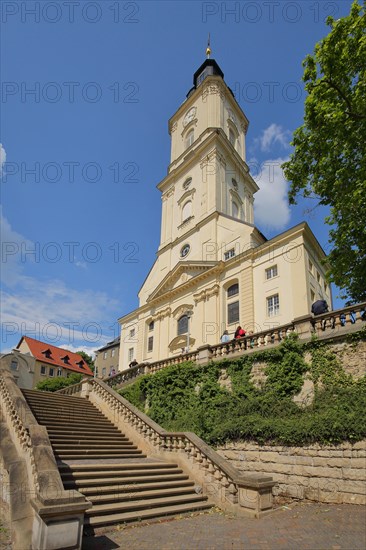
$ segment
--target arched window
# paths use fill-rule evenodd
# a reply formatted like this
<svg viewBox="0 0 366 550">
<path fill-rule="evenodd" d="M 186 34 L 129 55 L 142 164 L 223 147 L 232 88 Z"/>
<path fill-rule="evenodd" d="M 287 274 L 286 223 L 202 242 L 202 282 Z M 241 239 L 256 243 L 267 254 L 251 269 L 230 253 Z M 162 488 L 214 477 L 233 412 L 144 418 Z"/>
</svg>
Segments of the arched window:
<svg viewBox="0 0 366 550">
<path fill-rule="evenodd" d="M 239 208 L 236 202 L 234 201 L 232 201 L 232 216 L 235 218 L 239 218 Z"/>
<path fill-rule="evenodd" d="M 236 137 L 234 132 L 230 127 L 229 132 L 229 140 L 231 144 L 235 147 L 236 143 Z"/>
<path fill-rule="evenodd" d="M 239 292 L 239 285 L 240 284 L 236 283 L 232 285 L 227 289 L 227 297 L 229 298 L 238 294 Z"/>
<path fill-rule="evenodd" d="M 185 146 L 186 148 L 190 147 L 193 143 L 194 139 L 194 130 L 192 129 L 187 133 L 185 141 Z"/>
<path fill-rule="evenodd" d="M 186 334 L 188 331 L 188 316 L 185 314 L 178 319 L 178 335 Z"/>
<path fill-rule="evenodd" d="M 184 221 L 191 217 L 192 213 L 192 203 L 191 201 L 187 201 L 184 205 L 182 209 L 182 221 Z"/>
<path fill-rule="evenodd" d="M 239 284 L 234 282 L 227 290 L 227 321 L 228 325 L 239 322 L 239 302 L 238 298 L 233 298 L 239 295 Z"/>
</svg>

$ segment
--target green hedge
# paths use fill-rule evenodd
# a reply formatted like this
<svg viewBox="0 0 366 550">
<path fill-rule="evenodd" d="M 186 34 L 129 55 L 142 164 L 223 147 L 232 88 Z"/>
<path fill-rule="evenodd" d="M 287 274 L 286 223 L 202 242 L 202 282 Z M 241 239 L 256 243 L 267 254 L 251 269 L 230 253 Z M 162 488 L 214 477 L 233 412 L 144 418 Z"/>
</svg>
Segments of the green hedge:
<svg viewBox="0 0 366 550">
<path fill-rule="evenodd" d="M 63 388 L 80 382 L 83 377 L 82 374 L 75 373 L 67 377 L 61 377 L 49 378 L 44 380 L 40 382 L 36 385 L 36 389 L 44 391 L 53 392 L 57 391 Z"/>
<path fill-rule="evenodd" d="M 225 360 L 201 367 L 188 363 L 168 367 L 152 375 L 146 375 L 119 393 L 167 430 L 174 431 L 193 431 L 210 444 L 221 444 L 227 441 L 240 439 L 274 444 L 301 445 L 318 442 L 324 444 L 362 440 L 366 435 L 366 378 L 356 381 L 345 373 L 337 358 L 328 348 L 317 341 L 301 345 L 295 336 L 290 336 L 274 349 L 244 356 L 234 361 Z M 301 389 L 305 375 L 314 381 L 315 387 L 314 401 L 311 405 L 299 407 L 292 399 Z M 266 382 L 258 389 L 251 381 L 251 372 L 254 362 L 266 362 Z M 219 376 L 226 371 L 231 381 L 231 390 L 219 385 Z M 305 351 L 311 354 L 311 363 L 307 364 L 304 359 Z"/>
</svg>

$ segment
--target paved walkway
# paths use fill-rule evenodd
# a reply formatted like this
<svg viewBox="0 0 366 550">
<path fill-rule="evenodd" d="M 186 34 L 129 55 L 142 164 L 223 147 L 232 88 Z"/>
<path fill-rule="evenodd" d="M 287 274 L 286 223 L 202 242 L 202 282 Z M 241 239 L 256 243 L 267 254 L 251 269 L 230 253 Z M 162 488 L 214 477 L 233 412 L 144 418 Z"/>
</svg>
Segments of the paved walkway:
<svg viewBox="0 0 366 550">
<path fill-rule="evenodd" d="M 118 529 L 99 531 L 94 537 L 84 537 L 83 550 L 113 550 L 121 548 L 131 550 L 274 550 L 364 550 L 366 546 L 366 506 L 348 505 L 331 505 L 307 503 L 300 503 L 283 507 L 274 513 L 261 519 L 238 518 L 216 511 L 167 520 L 155 521 L 148 524 L 122 526 Z"/>
</svg>

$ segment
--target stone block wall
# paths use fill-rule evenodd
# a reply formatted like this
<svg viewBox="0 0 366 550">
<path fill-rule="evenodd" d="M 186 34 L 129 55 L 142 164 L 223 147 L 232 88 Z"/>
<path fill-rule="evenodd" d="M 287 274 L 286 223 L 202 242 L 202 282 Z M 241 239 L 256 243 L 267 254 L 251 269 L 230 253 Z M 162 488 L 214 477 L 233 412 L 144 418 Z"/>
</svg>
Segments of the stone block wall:
<svg viewBox="0 0 366 550">
<path fill-rule="evenodd" d="M 366 340 L 361 340 L 352 344 L 334 341 L 329 343 L 329 346 L 332 352 L 334 352 L 341 362 L 342 366 L 348 374 L 351 374 L 354 379 L 359 379 L 366 374 Z"/>
<path fill-rule="evenodd" d="M 303 447 L 261 446 L 257 444 L 241 442 L 228 443 L 223 447 L 217 449 L 218 453 L 229 461 L 234 466 L 244 473 L 259 473 L 271 475 L 277 484 L 274 488 L 274 495 L 284 496 L 299 499 L 306 499 L 318 502 L 339 504 L 343 503 L 360 504 L 366 504 L 366 440 L 353 444 L 347 443 L 337 446 L 329 446 L 311 445 Z"/>
</svg>

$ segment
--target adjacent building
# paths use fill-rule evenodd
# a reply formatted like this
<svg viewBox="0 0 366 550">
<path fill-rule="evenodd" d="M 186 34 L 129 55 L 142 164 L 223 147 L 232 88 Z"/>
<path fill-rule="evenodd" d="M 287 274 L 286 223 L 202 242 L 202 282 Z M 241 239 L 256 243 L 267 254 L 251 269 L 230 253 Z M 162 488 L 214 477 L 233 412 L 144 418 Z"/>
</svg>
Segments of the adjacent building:
<svg viewBox="0 0 366 550">
<path fill-rule="evenodd" d="M 255 332 L 282 325 L 310 312 L 312 301 L 323 297 L 331 306 L 331 292 L 325 280 L 324 252 L 307 224 L 302 223 L 269 240 L 255 227 L 254 212 L 254 197 L 259 188 L 250 173 L 246 160 L 246 140 L 248 120 L 225 81 L 223 72 L 215 60 L 209 56 L 194 74 L 193 85 L 186 98 L 169 121 L 169 131 L 171 138 L 171 157 L 167 175 L 158 185 L 162 201 L 161 236 L 156 259 L 139 292 L 139 308 L 118 319 L 121 326 L 120 370 L 127 368 L 131 360 L 136 358 L 138 362 L 159 360 L 207 344 L 217 344 L 225 328 L 232 335 L 239 324 L 247 330 Z"/>
<path fill-rule="evenodd" d="M 118 371 L 119 358 L 120 346 L 120 337 L 118 337 L 113 340 L 109 342 L 103 347 L 97 350 L 96 353 L 95 365 L 96 369 L 96 375 L 101 378 L 104 378 Z"/>
<path fill-rule="evenodd" d="M 93 373 L 81 355 L 40 341 L 27 336 L 23 336 L 14 350 L 10 354 L 4 355 L 1 359 L 2 364 L 11 371 L 19 387 L 26 389 L 32 389 L 41 381 L 48 378 L 59 377 L 67 377 L 74 373 L 82 374 L 84 376 L 93 376 Z"/>
</svg>

